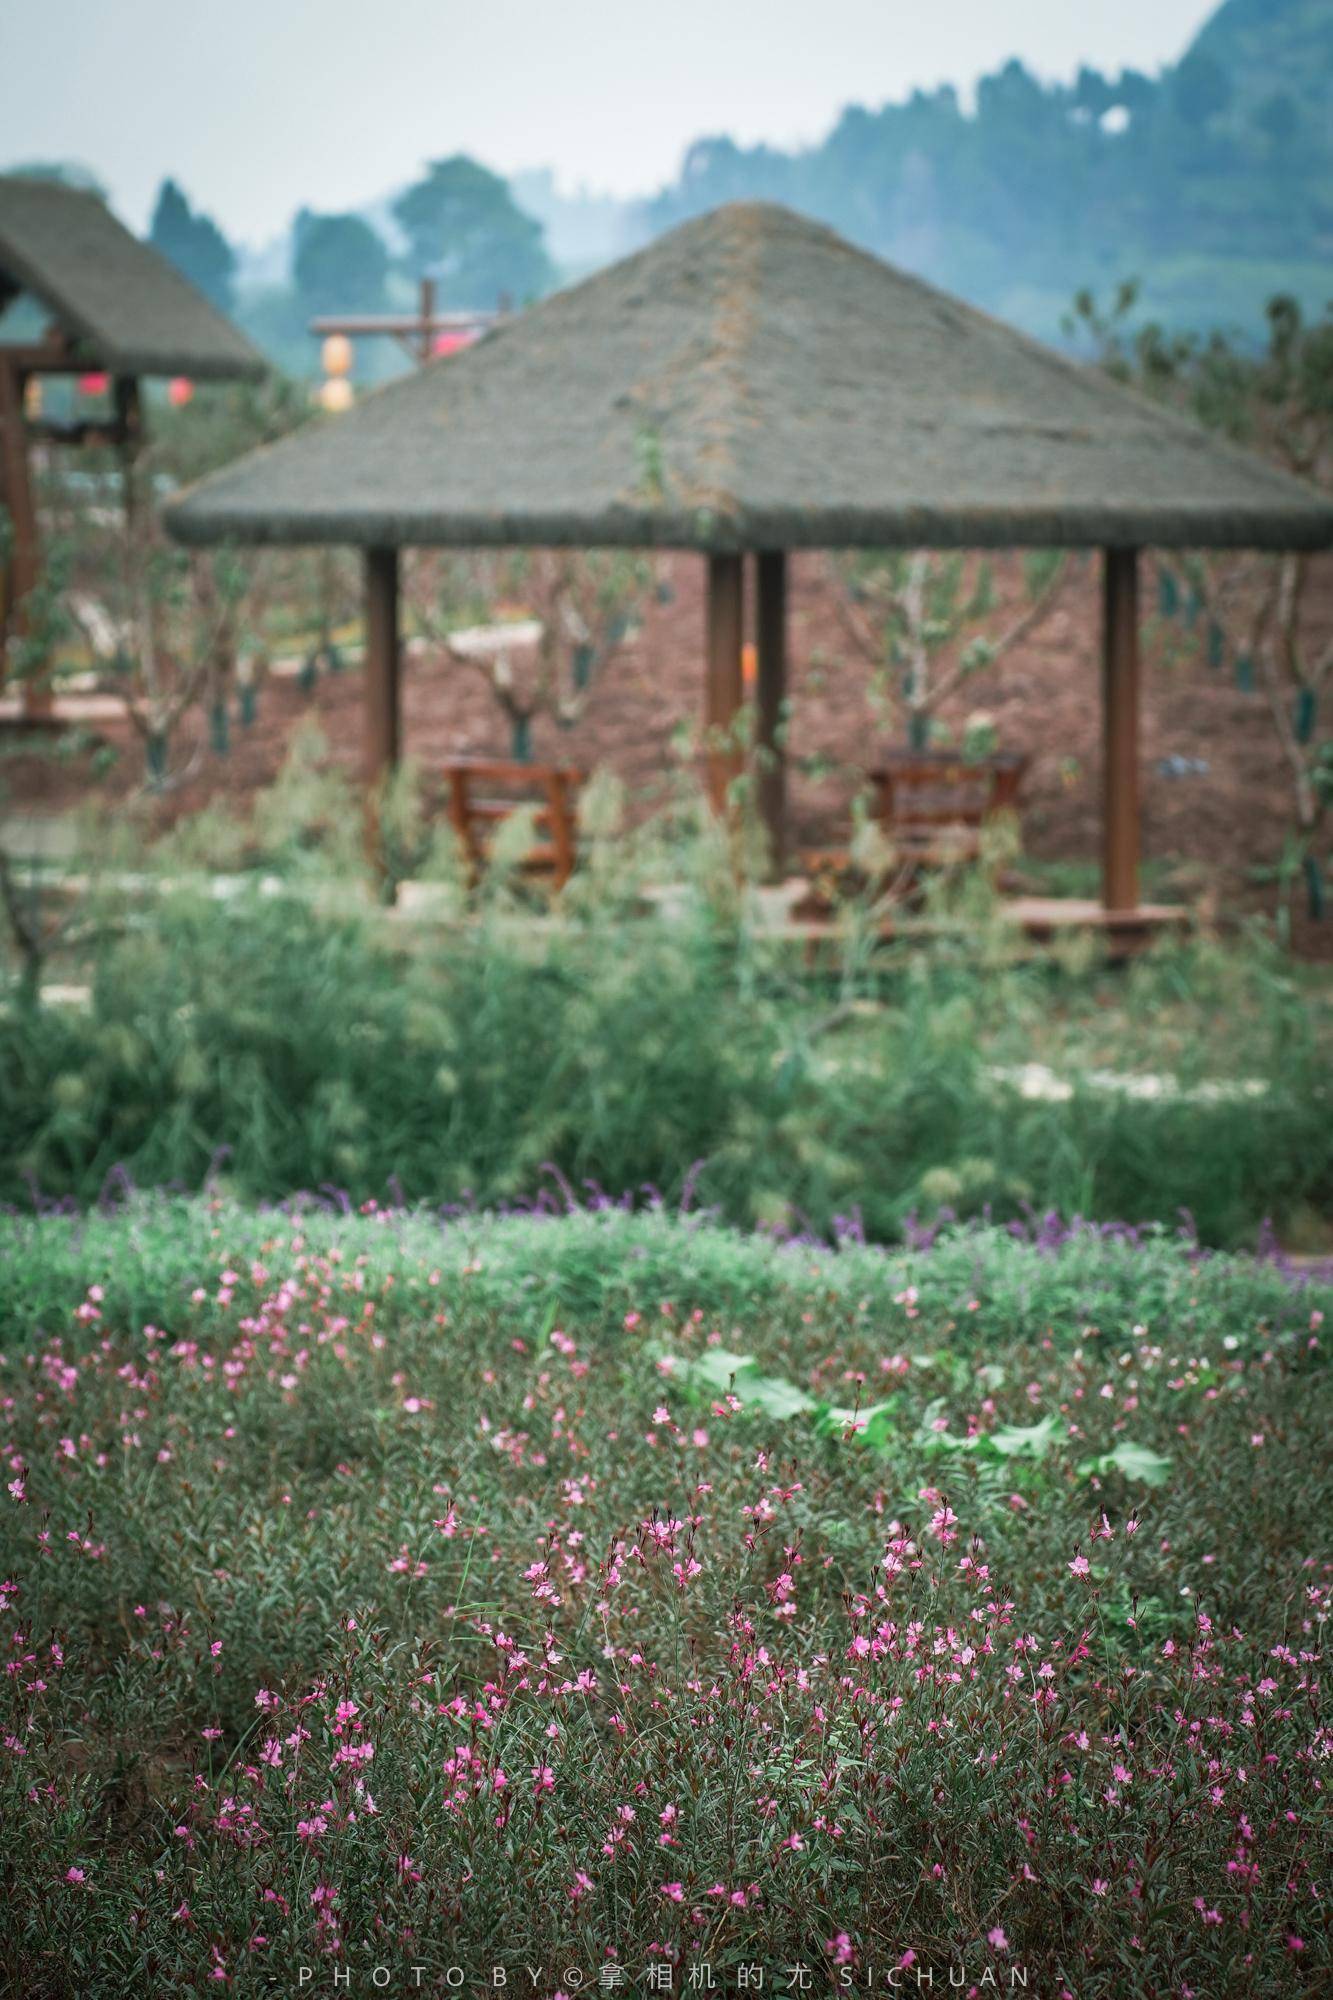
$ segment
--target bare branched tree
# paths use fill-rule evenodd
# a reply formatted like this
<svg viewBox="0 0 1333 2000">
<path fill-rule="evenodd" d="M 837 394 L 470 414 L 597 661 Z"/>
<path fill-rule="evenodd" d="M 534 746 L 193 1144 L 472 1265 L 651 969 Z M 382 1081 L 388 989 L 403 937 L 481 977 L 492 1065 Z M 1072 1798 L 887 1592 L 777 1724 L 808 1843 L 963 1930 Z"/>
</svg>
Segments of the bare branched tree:
<svg viewBox="0 0 1333 2000">
<path fill-rule="evenodd" d="M 1057 602 L 1071 569 L 1061 552 L 1033 551 L 1024 562 L 1025 604 L 1006 618 L 996 594 L 993 565 L 985 555 L 920 551 L 858 551 L 830 558 L 835 604 L 844 632 L 873 673 L 872 690 L 891 714 L 900 707 L 913 748 L 925 747 L 932 719 L 959 688 L 992 668 L 1035 630 Z"/>
<path fill-rule="evenodd" d="M 480 677 L 508 720 L 513 757 L 524 762 L 531 755 L 532 725 L 543 714 L 565 729 L 579 722 L 606 668 L 637 630 L 656 576 L 650 559 L 631 551 L 525 550 L 465 556 L 418 556 L 407 568 L 407 604 L 416 635 L 455 667 Z"/>
</svg>

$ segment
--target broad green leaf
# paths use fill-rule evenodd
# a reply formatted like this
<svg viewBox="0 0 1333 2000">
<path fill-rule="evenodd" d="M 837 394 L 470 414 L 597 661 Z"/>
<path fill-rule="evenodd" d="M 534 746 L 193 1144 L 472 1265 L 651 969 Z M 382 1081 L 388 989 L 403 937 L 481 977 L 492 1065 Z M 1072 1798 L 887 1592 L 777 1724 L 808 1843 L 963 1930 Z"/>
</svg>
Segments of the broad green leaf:
<svg viewBox="0 0 1333 2000">
<path fill-rule="evenodd" d="M 784 1419 L 808 1413 L 816 1409 L 815 1400 L 797 1386 L 784 1379 L 747 1374 L 736 1381 L 735 1392 L 744 1405 L 757 1405 L 770 1417 Z"/>
<path fill-rule="evenodd" d="M 689 1365 L 689 1381 L 696 1387 L 702 1387 L 718 1395 L 734 1392 L 742 1404 L 759 1408 L 771 1417 L 782 1420 L 812 1412 L 818 1407 L 814 1398 L 785 1378 L 765 1376 L 759 1373 L 756 1358 L 718 1348 L 709 1351 Z"/>
<path fill-rule="evenodd" d="M 757 1364 L 754 1356 L 737 1354 L 721 1348 L 711 1349 L 690 1364 L 690 1372 L 692 1379 L 704 1386 L 725 1392 L 736 1378 L 757 1373 Z"/>
<path fill-rule="evenodd" d="M 984 1444 L 991 1451 L 1003 1457 L 1043 1457 L 1060 1439 L 1063 1429 L 1060 1417 L 1050 1415 L 1030 1427 L 1000 1426 L 985 1435 Z"/>
<path fill-rule="evenodd" d="M 893 1397 L 883 1402 L 858 1409 L 848 1406 L 819 1405 L 814 1426 L 819 1434 L 843 1436 L 850 1432 L 854 1441 L 872 1446 L 879 1446 L 885 1442 L 891 1426 L 892 1415 L 898 1399 Z"/>
<path fill-rule="evenodd" d="M 1152 1486 L 1161 1486 L 1169 1476 L 1172 1460 L 1132 1441 L 1123 1441 L 1110 1452 L 1084 1462 L 1078 1468 L 1080 1478 L 1117 1472 L 1127 1479 Z"/>
<path fill-rule="evenodd" d="M 980 1436 L 967 1436 L 922 1428 L 917 1434 L 915 1441 L 918 1449 L 927 1454 L 934 1454 L 975 1450 L 981 1442 Z"/>
</svg>

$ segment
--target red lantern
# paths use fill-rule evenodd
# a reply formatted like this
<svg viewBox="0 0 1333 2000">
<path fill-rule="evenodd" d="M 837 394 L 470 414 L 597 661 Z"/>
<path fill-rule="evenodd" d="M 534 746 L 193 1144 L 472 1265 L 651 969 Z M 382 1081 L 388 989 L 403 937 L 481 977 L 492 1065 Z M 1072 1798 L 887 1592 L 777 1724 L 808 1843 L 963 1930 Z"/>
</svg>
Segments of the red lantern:
<svg viewBox="0 0 1333 2000">
<path fill-rule="evenodd" d="M 477 336 L 475 330 L 455 329 L 435 334 L 431 348 L 435 356 L 450 355 L 473 344 Z"/>
<path fill-rule="evenodd" d="M 167 392 L 168 403 L 173 407 L 182 408 L 192 400 L 194 392 L 193 382 L 189 378 L 177 377 L 170 381 Z"/>
<path fill-rule="evenodd" d="M 104 395 L 108 390 L 110 378 L 105 372 L 90 372 L 78 377 L 78 390 L 81 395 L 95 397 Z"/>
</svg>

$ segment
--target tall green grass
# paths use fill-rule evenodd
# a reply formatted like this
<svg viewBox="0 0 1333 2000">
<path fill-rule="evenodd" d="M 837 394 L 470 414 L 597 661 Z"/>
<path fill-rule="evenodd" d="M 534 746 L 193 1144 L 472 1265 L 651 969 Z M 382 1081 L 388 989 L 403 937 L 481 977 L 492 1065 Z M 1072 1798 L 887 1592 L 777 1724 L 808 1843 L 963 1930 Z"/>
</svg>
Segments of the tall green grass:
<svg viewBox="0 0 1333 2000">
<path fill-rule="evenodd" d="M 26 1207 L 35 1195 L 93 1201 L 111 1178 L 196 1188 L 210 1175 L 245 1197 L 282 1198 L 299 1189 L 483 1206 L 524 1202 L 565 1177 L 576 1191 L 656 1189 L 672 1203 L 686 1190 L 738 1223 L 826 1231 L 843 1216 L 885 1241 L 939 1209 L 1009 1218 L 1033 1209 L 1175 1224 L 1184 1209 L 1209 1243 L 1250 1241 L 1264 1217 L 1297 1230 L 1333 1202 L 1328 1023 L 1316 996 L 1256 943 L 1246 953 L 1199 944 L 1161 955 L 1122 978 L 1055 965 L 1017 966 L 958 945 L 879 960 L 856 954 L 818 977 L 784 949 L 759 942 L 707 897 L 678 919 L 626 919 L 622 896 L 588 897 L 563 919 L 534 927 L 501 908 L 452 928 L 389 923 L 353 899 L 330 911 L 295 890 L 255 891 L 224 901 L 183 891 L 146 899 L 97 935 L 87 1008 L 10 1001 L 0 1016 L 0 1199 Z M 1034 1059 L 1057 1066 L 1074 1084 L 1066 1102 L 1030 1101 L 991 1071 Z M 1181 1091 L 1149 1102 L 1086 1080 L 1098 1067 L 1168 1072 Z M 1240 1077 L 1255 1094 L 1192 1099 L 1191 1085 Z"/>
</svg>

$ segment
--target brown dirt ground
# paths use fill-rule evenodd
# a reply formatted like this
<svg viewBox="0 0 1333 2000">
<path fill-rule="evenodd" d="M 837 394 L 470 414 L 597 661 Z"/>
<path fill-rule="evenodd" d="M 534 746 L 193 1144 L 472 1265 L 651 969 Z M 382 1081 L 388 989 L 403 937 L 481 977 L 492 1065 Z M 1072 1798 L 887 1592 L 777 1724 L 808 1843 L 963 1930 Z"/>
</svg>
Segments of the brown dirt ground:
<svg viewBox="0 0 1333 2000">
<path fill-rule="evenodd" d="M 1236 688 L 1229 668 L 1210 672 L 1202 660 L 1202 636 L 1157 621 L 1150 567 L 1144 566 L 1146 657 L 1143 724 L 1143 833 L 1146 858 L 1169 863 L 1177 891 L 1226 913 L 1273 909 L 1275 890 L 1249 880 L 1251 869 L 1277 860 L 1290 814 L 1290 789 L 1263 698 Z M 1024 851 L 1037 861 L 1095 861 L 1099 836 L 1098 575 L 1090 560 L 1069 580 L 1059 603 L 1030 640 L 964 689 L 943 718 L 956 726 L 976 708 L 993 716 L 1001 745 L 1032 755 L 1023 804 Z M 694 728 L 702 712 L 703 563 L 683 555 L 662 565 L 673 591 L 669 603 L 651 603 L 641 633 L 607 666 L 580 723 L 566 731 L 541 718 L 533 731 L 536 758 L 614 769 L 642 810 L 661 797 L 677 731 Z M 804 554 L 793 559 L 790 601 L 792 813 L 795 846 L 831 844 L 842 838 L 855 775 L 891 745 L 866 703 L 866 671 L 853 657 L 831 605 L 824 558 Z M 258 721 L 248 730 L 233 726 L 233 750 L 223 759 L 203 751 L 186 782 L 147 805 L 150 822 L 163 826 L 214 801 L 244 815 L 257 789 L 273 781 L 295 727 L 311 716 L 329 741 L 331 762 L 356 769 L 362 740 L 359 674 L 322 677 L 308 695 L 291 679 L 271 678 L 261 690 Z M 479 676 L 414 659 L 404 673 L 404 749 L 426 769 L 458 754 L 508 755 L 507 722 Z M 8 810 L 69 811 L 87 796 L 87 767 L 43 757 L 11 756 L 5 767 Z M 105 739 L 125 751 L 99 790 L 128 807 L 142 775 L 142 758 L 127 725 L 98 725 Z M 1333 959 L 1333 916 L 1313 927 L 1298 912 L 1293 937 L 1303 954 Z M 1170 778 L 1158 768 L 1171 755 L 1206 760 L 1207 774 Z M 1318 622 L 1333 627 L 1332 567 L 1319 581 Z M 1019 568 L 1011 561 L 1000 569 L 1001 594 L 1017 603 Z M 815 777 L 798 768 L 811 757 L 827 759 L 835 774 Z"/>
</svg>

